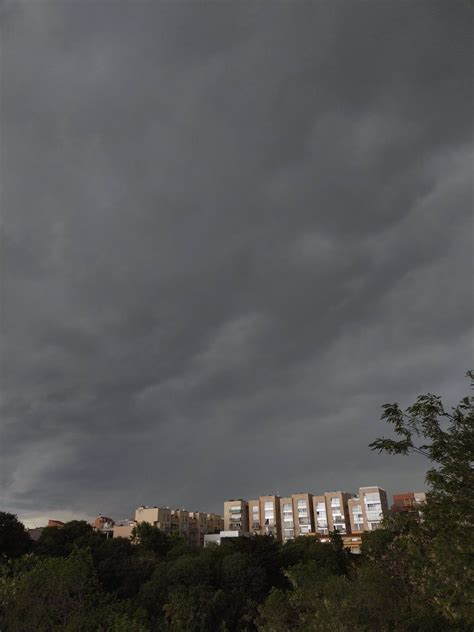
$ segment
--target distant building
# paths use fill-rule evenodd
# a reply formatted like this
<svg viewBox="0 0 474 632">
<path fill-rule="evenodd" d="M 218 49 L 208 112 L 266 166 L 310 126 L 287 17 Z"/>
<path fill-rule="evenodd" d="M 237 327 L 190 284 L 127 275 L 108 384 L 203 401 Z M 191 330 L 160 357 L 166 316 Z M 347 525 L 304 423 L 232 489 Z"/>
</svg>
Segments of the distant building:
<svg viewBox="0 0 474 632">
<path fill-rule="evenodd" d="M 394 494 L 393 499 L 394 501 L 391 507 L 391 511 L 396 512 L 411 511 L 417 509 L 422 505 L 426 503 L 426 493 L 422 492 L 407 492 L 403 493 Z"/>
<path fill-rule="evenodd" d="M 327 535 L 329 532 L 328 511 L 327 510 L 326 498 L 324 494 L 322 495 L 313 496 L 313 504 L 314 526 L 314 532 L 321 535 Z"/>
<path fill-rule="evenodd" d="M 51 527 L 61 528 L 63 527 L 65 523 L 61 521 L 53 519 L 49 519 L 48 521 L 48 525 L 46 526 Z"/>
<path fill-rule="evenodd" d="M 171 510 L 170 525 L 170 532 L 183 535 L 187 539 L 189 535 L 189 512 L 183 509 L 181 510 Z"/>
<path fill-rule="evenodd" d="M 132 532 L 137 523 L 133 520 L 123 520 L 121 521 L 115 522 L 113 529 L 113 538 L 120 538 L 118 537 L 129 539 L 131 538 Z"/>
<path fill-rule="evenodd" d="M 353 495 L 347 492 L 338 491 L 336 492 L 329 492 L 325 493 L 325 497 L 327 510 L 328 526 L 329 531 L 331 532 L 335 530 L 342 534 L 346 534 L 351 533 L 351 527 L 348 502 Z"/>
<path fill-rule="evenodd" d="M 155 526 L 166 533 L 171 533 L 171 511 L 169 508 L 141 506 L 136 509 L 135 514 L 135 521 L 138 523 L 144 522 Z"/>
<path fill-rule="evenodd" d="M 254 535 L 270 535 L 283 542 L 305 535 L 327 536 L 334 530 L 338 531 L 342 536 L 356 534 L 377 528 L 388 511 L 386 491 L 379 487 L 364 487 L 359 489 L 359 495 L 355 496 L 349 492 L 339 491 L 327 492 L 320 495 L 314 495 L 308 492 L 303 492 L 284 497 L 269 495 L 250 500 L 238 499 L 224 501 L 224 530 L 229 531 L 248 532 Z M 353 542 L 359 541 L 356 537 Z M 351 545 L 352 549 L 357 545 Z"/>
<path fill-rule="evenodd" d="M 99 515 L 92 524 L 94 530 L 103 534 L 107 537 L 113 537 L 114 524 L 114 520 L 110 518 L 105 516 Z"/>
<path fill-rule="evenodd" d="M 375 487 L 361 487 L 359 490 L 359 494 L 360 506 L 362 511 L 364 531 L 371 531 L 379 528 L 384 517 L 388 515 L 388 504 L 386 491 L 379 487 L 373 486 Z"/>
<path fill-rule="evenodd" d="M 224 531 L 240 531 L 249 532 L 249 504 L 246 500 L 240 499 L 230 500 L 224 502 Z"/>
<path fill-rule="evenodd" d="M 219 533 L 224 527 L 224 521 L 222 517 L 214 513 L 196 512 L 189 512 L 184 509 L 174 509 L 159 507 L 153 507 L 141 506 L 136 509 L 135 514 L 135 519 L 132 526 L 128 525 L 124 525 L 119 527 L 115 526 L 113 531 L 114 537 L 128 537 L 134 525 L 144 522 L 152 525 L 169 534 L 179 534 L 185 538 L 191 545 L 200 546 L 204 546 L 204 535 Z"/>
</svg>

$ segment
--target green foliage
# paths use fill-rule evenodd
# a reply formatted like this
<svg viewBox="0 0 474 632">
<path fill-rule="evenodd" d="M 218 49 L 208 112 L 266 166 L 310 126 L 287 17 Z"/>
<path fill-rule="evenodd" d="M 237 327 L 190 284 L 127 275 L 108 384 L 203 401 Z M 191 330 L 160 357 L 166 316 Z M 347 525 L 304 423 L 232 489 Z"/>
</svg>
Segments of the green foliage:
<svg viewBox="0 0 474 632">
<path fill-rule="evenodd" d="M 472 587 L 474 583 L 474 543 L 469 534 L 474 532 L 474 397 L 465 396 L 450 412 L 446 412 L 440 397 L 429 394 L 418 397 L 414 404 L 403 410 L 396 404 L 385 405 L 382 419 L 393 426 L 395 433 L 400 439 L 378 439 L 371 444 L 372 449 L 403 455 L 413 452 L 425 455 L 432 464 L 426 475 L 426 480 L 429 487 L 426 506 L 423 510 L 423 520 L 416 531 L 405 537 L 399 535 L 392 549 L 400 548 L 399 540 L 413 543 L 412 550 L 424 551 L 422 560 L 414 554 L 407 560 L 412 586 L 422 601 L 430 601 L 437 612 L 453 625 L 474 627 L 474 600 Z M 474 383 L 474 374 L 469 372 L 472 387 Z"/>
<path fill-rule="evenodd" d="M 165 555 L 177 544 L 182 542 L 181 539 L 167 534 L 158 528 L 145 522 L 142 522 L 134 527 L 132 531 L 131 539 L 133 543 L 141 547 L 142 550 L 151 552 L 161 556 Z"/>
<path fill-rule="evenodd" d="M 91 550 L 95 568 L 102 589 L 120 599 L 129 599 L 136 596 L 142 584 L 148 580 L 153 573 L 155 566 L 155 559 L 142 552 L 139 547 L 131 544 L 130 540 L 123 538 L 110 539 L 102 538 Z"/>
<path fill-rule="evenodd" d="M 32 546 L 32 542 L 27 531 L 22 523 L 18 521 L 17 516 L 13 514 L 4 512 L 0 512 L 0 556 L 5 556 L 11 558 L 20 556 L 30 550 Z"/>
<path fill-rule="evenodd" d="M 36 544 L 35 551 L 39 555 L 55 557 L 66 557 L 72 552 L 74 548 L 87 548 L 93 546 L 97 542 L 103 539 L 102 535 L 94 531 L 91 525 L 84 521 L 73 520 L 64 524 L 62 527 L 45 527 L 42 532 Z"/>
</svg>

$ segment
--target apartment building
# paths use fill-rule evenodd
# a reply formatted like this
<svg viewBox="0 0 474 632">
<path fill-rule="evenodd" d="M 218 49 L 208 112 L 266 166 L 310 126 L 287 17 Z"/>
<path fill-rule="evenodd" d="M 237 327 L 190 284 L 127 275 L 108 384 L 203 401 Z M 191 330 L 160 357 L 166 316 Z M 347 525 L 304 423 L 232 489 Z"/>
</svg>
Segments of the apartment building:
<svg viewBox="0 0 474 632">
<path fill-rule="evenodd" d="M 175 533 L 183 535 L 188 540 L 189 532 L 189 512 L 183 509 L 181 510 L 174 509 L 176 510 L 171 510 L 170 519 L 170 533 Z"/>
<path fill-rule="evenodd" d="M 294 537 L 298 537 L 303 535 L 307 535 L 315 531 L 314 516 L 314 512 L 313 495 L 309 493 L 292 494 L 292 498 L 294 521 Z"/>
<path fill-rule="evenodd" d="M 294 539 L 295 535 L 295 516 L 292 496 L 288 497 L 284 497 L 280 498 L 280 507 L 281 527 L 282 541 L 285 542 Z"/>
<path fill-rule="evenodd" d="M 362 507 L 360 499 L 358 496 L 349 499 L 348 504 L 349 514 L 351 529 L 351 533 L 356 534 L 361 534 L 364 530 L 364 516 L 362 511 Z"/>
<path fill-rule="evenodd" d="M 171 533 L 171 511 L 169 508 L 141 506 L 136 509 L 135 514 L 135 521 L 138 523 L 145 522 L 154 526 L 155 526 L 166 533 Z"/>
<path fill-rule="evenodd" d="M 353 495 L 347 492 L 338 491 L 336 492 L 328 492 L 324 494 L 326 503 L 328 528 L 330 532 L 335 530 L 342 534 L 347 534 L 351 532 L 351 526 L 348 505 L 348 501 Z"/>
<path fill-rule="evenodd" d="M 118 525 L 114 530 L 114 537 L 129 537 L 132 529 L 135 524 L 145 522 L 152 525 L 169 534 L 175 533 L 180 534 L 191 544 L 197 546 L 203 546 L 204 542 L 204 535 L 208 534 L 217 533 L 224 529 L 224 521 L 222 517 L 214 513 L 196 512 L 189 512 L 184 509 L 174 509 L 159 507 L 151 507 L 141 506 L 135 510 L 135 520 L 128 525 Z"/>
<path fill-rule="evenodd" d="M 224 502 L 224 531 L 236 531 L 249 532 L 249 505 L 247 501 L 242 499 L 235 499 Z"/>
<path fill-rule="evenodd" d="M 207 513 L 201 512 L 189 512 L 189 525 L 188 540 L 191 545 L 200 547 L 204 545 L 204 535 L 208 533 Z"/>
<path fill-rule="evenodd" d="M 312 534 L 323 538 L 336 529 L 342 536 L 360 533 L 377 528 L 388 509 L 386 491 L 379 487 L 360 487 L 358 496 L 342 491 L 327 492 L 320 495 L 314 495 L 308 492 L 294 494 L 285 498 L 274 495 L 264 496 L 247 501 L 243 499 L 225 501 L 224 506 L 224 530 L 229 531 L 241 531 L 256 535 L 272 535 L 279 540 L 285 542 L 300 536 Z"/>
<path fill-rule="evenodd" d="M 133 520 L 122 520 L 114 523 L 113 532 L 113 538 L 123 537 L 122 538 L 130 539 L 132 534 L 133 529 L 137 523 Z"/>
<path fill-rule="evenodd" d="M 388 504 L 386 491 L 379 487 L 374 486 L 372 487 L 361 487 L 359 490 L 359 503 L 363 519 L 364 531 L 371 531 L 376 529 L 379 527 L 382 520 L 388 513 Z"/>
<path fill-rule="evenodd" d="M 326 503 L 326 499 L 325 495 L 318 495 L 313 497 L 313 504 L 314 526 L 314 533 L 321 535 L 325 535 L 329 534 L 328 513 Z"/>
<path fill-rule="evenodd" d="M 260 505 L 260 511 L 262 522 L 260 534 L 263 535 L 271 535 L 281 541 L 281 528 L 280 505 L 280 498 L 275 495 L 268 495 L 259 497 Z"/>
<path fill-rule="evenodd" d="M 248 531 L 252 534 L 257 535 L 261 534 L 262 525 L 262 521 L 260 507 L 260 499 L 248 500 L 248 506 L 249 526 Z"/>
<path fill-rule="evenodd" d="M 212 513 L 207 513 L 207 534 L 214 534 L 224 530 L 224 520 L 220 515 Z"/>
</svg>

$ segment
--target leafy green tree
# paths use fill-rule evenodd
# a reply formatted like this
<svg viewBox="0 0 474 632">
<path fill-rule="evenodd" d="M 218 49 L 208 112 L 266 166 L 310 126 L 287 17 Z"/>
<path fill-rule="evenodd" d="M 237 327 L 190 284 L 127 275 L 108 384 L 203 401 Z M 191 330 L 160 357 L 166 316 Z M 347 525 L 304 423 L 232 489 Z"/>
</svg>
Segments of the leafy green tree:
<svg viewBox="0 0 474 632">
<path fill-rule="evenodd" d="M 69 557 L 36 558 L 32 568 L 4 582 L 1 597 L 2 622 L 1 629 L 10 632 L 96 632 L 101 629 L 118 632 L 127 629 L 139 632 L 146 630 L 135 611 L 125 602 L 119 603 L 106 596 L 101 591 L 90 553 L 83 549 L 75 549 Z"/>
<path fill-rule="evenodd" d="M 7 630 L 14 630 L 18 632 L 29 632 L 33 630 L 39 632 L 64 629 L 79 629 L 79 621 L 88 621 L 92 609 L 96 604 L 96 596 L 98 587 L 90 555 L 79 550 L 68 559 L 54 558 L 39 560 L 33 569 L 17 577 L 12 583 L 12 591 L 6 606 L 5 626 Z"/>
<path fill-rule="evenodd" d="M 42 532 L 40 537 L 37 542 L 35 550 L 39 555 L 55 557 L 66 557 L 72 552 L 74 548 L 90 548 L 96 543 L 101 541 L 104 537 L 103 535 L 94 531 L 91 525 L 84 521 L 73 520 L 64 524 L 62 527 L 45 527 Z"/>
<path fill-rule="evenodd" d="M 413 555 L 406 558 L 407 564 L 412 561 L 408 575 L 413 589 L 420 597 L 420 601 L 429 600 L 436 611 L 446 618 L 450 625 L 468 629 L 474 628 L 474 543 L 469 534 L 474 532 L 474 397 L 465 396 L 459 404 L 448 412 L 439 396 L 428 394 L 418 397 L 415 403 L 403 410 L 397 403 L 384 405 L 382 419 L 393 426 L 396 438 L 379 438 L 370 445 L 372 449 L 393 454 L 407 455 L 414 452 L 428 458 L 432 465 L 425 476 L 429 488 L 426 505 L 423 509 L 423 520 L 415 534 L 411 535 Z M 422 559 L 414 554 L 415 549 L 423 551 Z M 468 372 L 473 387 L 474 383 L 474 373 Z M 410 540 L 406 538 L 400 544 L 406 544 Z"/>
<path fill-rule="evenodd" d="M 135 526 L 132 531 L 131 537 L 131 541 L 142 549 L 156 554 L 162 556 L 167 554 L 179 540 L 169 535 L 155 526 L 148 523 L 142 522 Z"/>
<path fill-rule="evenodd" d="M 225 597 L 223 591 L 217 591 L 199 585 L 194 586 L 176 588 L 171 594 L 169 600 L 164 607 L 165 618 L 169 632 L 193 632 L 228 631 L 227 627 L 220 617 L 221 604 Z"/>
<path fill-rule="evenodd" d="M 13 557 L 18 557 L 30 550 L 32 546 L 32 542 L 28 533 L 24 526 L 18 519 L 16 515 L 4 512 L 0 512 L 0 556 Z"/>
<path fill-rule="evenodd" d="M 156 564 L 154 558 L 143 552 L 126 538 L 102 538 L 91 550 L 94 564 L 101 587 L 107 592 L 112 594 L 121 599 L 129 599 L 135 597 L 142 586 L 152 575 Z"/>
</svg>

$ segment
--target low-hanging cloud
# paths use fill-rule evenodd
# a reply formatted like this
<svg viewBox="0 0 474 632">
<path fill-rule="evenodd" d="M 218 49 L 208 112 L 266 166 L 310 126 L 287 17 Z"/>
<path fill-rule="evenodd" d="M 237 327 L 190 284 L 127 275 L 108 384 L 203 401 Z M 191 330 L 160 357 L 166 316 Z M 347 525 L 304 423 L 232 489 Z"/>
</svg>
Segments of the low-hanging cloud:
<svg viewBox="0 0 474 632">
<path fill-rule="evenodd" d="M 469 4 L 422 1 L 416 5 L 377 3 L 223 4 L 10 2 L 3 6 L 2 131 L 2 477 L 3 507 L 31 519 L 101 513 L 128 517 L 139 502 L 219 511 L 226 497 L 307 490 L 317 492 L 377 483 L 391 491 L 422 487 L 426 463 L 371 454 L 366 445 L 386 430 L 379 422 L 381 403 L 397 400 L 406 405 L 421 391 L 444 392 L 451 403 L 464 393 L 463 374 L 472 362 L 472 139 Z"/>
</svg>

